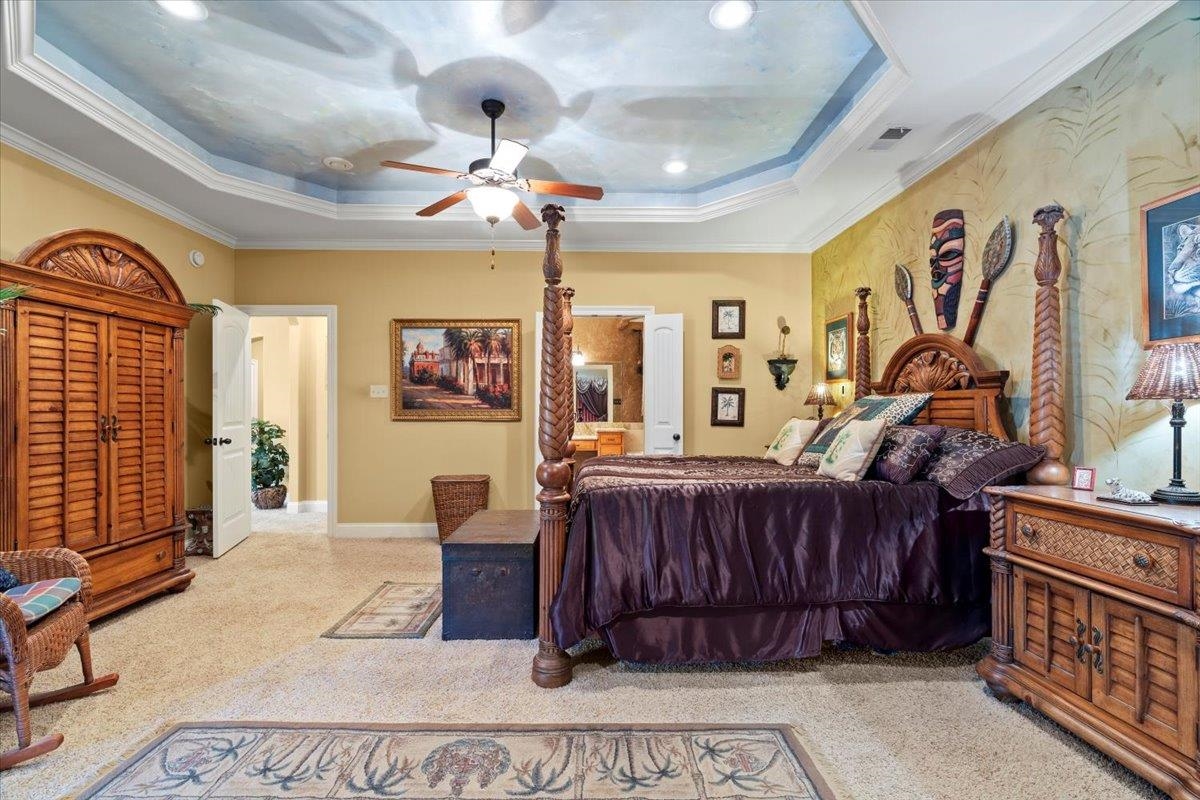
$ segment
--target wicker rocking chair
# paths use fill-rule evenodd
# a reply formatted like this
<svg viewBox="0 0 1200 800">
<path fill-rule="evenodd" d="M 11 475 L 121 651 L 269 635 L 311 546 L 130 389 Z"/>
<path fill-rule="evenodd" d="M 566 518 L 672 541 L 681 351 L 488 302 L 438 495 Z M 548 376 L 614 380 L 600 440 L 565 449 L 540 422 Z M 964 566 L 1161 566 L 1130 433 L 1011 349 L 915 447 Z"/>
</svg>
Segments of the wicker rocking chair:
<svg viewBox="0 0 1200 800">
<path fill-rule="evenodd" d="M 0 710 L 15 709 L 18 747 L 0 754 L 0 771 L 54 750 L 63 742 L 63 735 L 55 733 L 31 743 L 30 707 L 84 696 L 112 686 L 118 681 L 118 675 L 113 673 L 97 678 L 93 676 L 86 611 L 91 601 L 92 586 L 90 570 L 85 558 L 72 551 L 60 547 L 36 550 L 0 552 L 0 566 L 10 571 L 24 584 L 54 578 L 77 577 L 82 584 L 78 594 L 56 610 L 27 627 L 18 605 L 10 598 L 0 594 L 0 689 L 12 695 L 12 702 L 0 702 Z M 84 682 L 61 689 L 30 696 L 29 689 L 35 673 L 51 669 L 62 663 L 73 645 L 79 650 Z"/>
</svg>

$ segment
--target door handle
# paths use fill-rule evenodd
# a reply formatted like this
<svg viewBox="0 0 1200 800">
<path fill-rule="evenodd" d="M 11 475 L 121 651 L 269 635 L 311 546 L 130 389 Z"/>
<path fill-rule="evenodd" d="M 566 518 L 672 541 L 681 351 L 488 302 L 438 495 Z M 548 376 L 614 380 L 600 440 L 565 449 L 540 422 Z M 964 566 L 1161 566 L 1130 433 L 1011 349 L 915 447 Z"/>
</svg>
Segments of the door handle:
<svg viewBox="0 0 1200 800">
<path fill-rule="evenodd" d="M 675 441 L 680 441 L 681 437 L 681 435 L 677 433 L 673 435 L 672 439 Z"/>
<path fill-rule="evenodd" d="M 108 443 L 108 420 L 106 415 L 100 415 L 99 420 L 99 440 L 103 443 Z"/>
<path fill-rule="evenodd" d="M 232 444 L 232 438 L 221 438 L 217 440 L 217 445 L 225 445 Z"/>
<path fill-rule="evenodd" d="M 113 441 L 117 441 L 120 428 L 117 415 L 115 413 L 111 418 L 109 428 L 110 439 Z"/>
</svg>

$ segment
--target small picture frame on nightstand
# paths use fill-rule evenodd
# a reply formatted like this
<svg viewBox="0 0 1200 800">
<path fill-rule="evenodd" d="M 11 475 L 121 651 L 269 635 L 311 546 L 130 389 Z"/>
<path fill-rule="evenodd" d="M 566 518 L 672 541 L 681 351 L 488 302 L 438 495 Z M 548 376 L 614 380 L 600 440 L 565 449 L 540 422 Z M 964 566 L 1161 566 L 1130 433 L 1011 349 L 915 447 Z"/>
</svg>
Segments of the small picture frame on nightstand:
<svg viewBox="0 0 1200 800">
<path fill-rule="evenodd" d="M 1096 468 L 1082 467 L 1077 466 L 1073 468 L 1072 477 L 1072 489 L 1091 492 L 1095 490 Z"/>
</svg>

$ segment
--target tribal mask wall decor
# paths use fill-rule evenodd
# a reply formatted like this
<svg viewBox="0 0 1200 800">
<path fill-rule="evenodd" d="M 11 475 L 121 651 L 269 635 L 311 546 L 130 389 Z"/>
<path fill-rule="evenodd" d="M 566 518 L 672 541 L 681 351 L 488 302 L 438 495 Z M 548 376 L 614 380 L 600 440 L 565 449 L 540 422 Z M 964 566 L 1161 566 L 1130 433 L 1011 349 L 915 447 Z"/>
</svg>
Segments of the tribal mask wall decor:
<svg viewBox="0 0 1200 800">
<path fill-rule="evenodd" d="M 942 330 L 949 330 L 955 327 L 963 277 L 965 237 L 964 215 L 961 209 L 949 209 L 938 212 L 934 217 L 930 249 L 931 282 L 938 328 Z"/>
</svg>

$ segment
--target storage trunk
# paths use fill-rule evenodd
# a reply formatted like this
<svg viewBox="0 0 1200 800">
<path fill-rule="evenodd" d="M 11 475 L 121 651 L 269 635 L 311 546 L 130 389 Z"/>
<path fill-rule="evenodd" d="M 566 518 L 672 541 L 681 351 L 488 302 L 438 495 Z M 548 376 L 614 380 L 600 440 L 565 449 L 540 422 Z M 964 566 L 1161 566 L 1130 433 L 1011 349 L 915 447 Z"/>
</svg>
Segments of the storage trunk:
<svg viewBox="0 0 1200 800">
<path fill-rule="evenodd" d="M 530 639 L 536 636 L 538 511 L 478 511 L 444 542 L 442 548 L 443 574 L 443 639 Z"/>
</svg>

